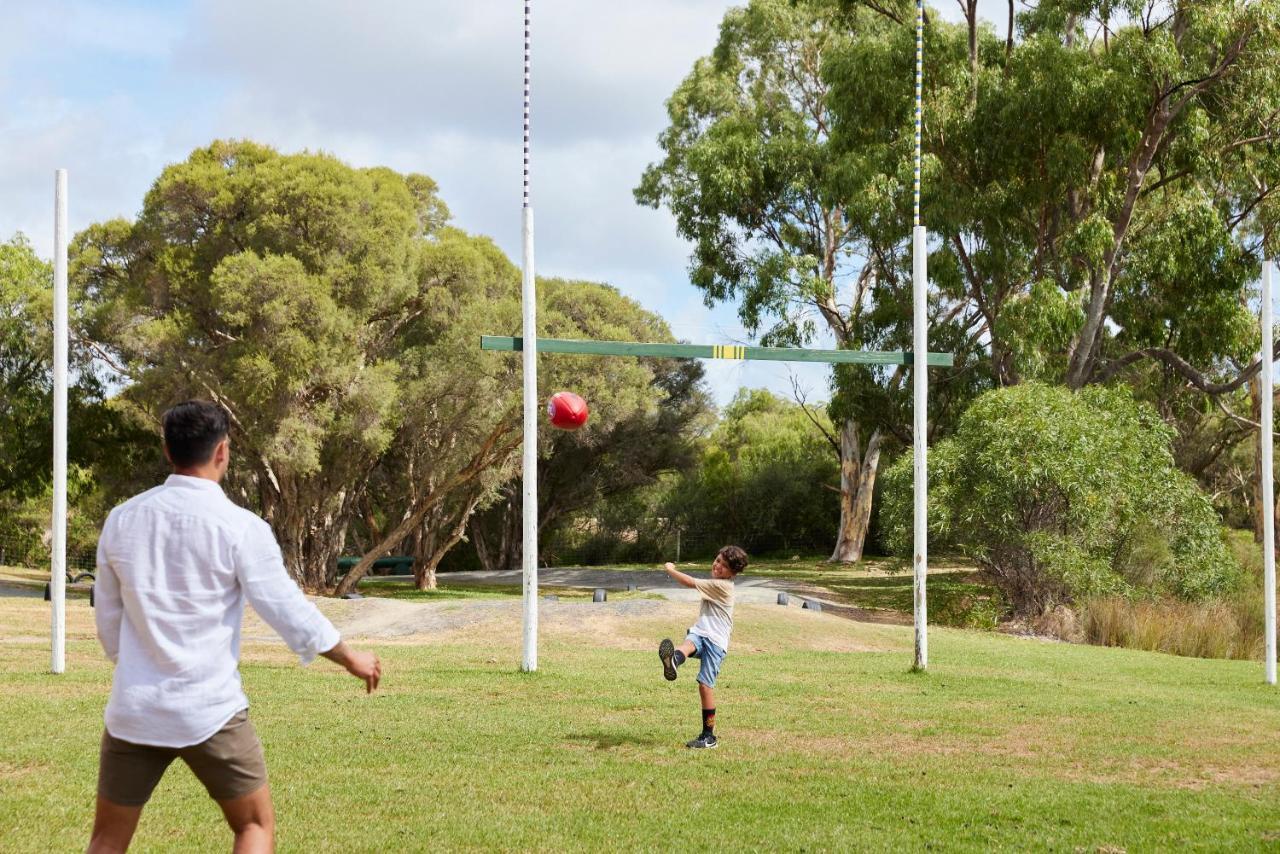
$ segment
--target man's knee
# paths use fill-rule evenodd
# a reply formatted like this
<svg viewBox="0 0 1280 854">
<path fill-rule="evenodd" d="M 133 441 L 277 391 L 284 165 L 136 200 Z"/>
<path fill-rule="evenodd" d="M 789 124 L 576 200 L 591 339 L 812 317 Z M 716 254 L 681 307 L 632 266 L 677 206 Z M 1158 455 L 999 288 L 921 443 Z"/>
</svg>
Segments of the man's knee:
<svg viewBox="0 0 1280 854">
<path fill-rule="evenodd" d="M 265 786 L 250 794 L 232 800 L 219 802 L 230 827 L 237 835 L 263 833 L 274 836 L 275 826 L 275 815 L 269 787 Z"/>
</svg>

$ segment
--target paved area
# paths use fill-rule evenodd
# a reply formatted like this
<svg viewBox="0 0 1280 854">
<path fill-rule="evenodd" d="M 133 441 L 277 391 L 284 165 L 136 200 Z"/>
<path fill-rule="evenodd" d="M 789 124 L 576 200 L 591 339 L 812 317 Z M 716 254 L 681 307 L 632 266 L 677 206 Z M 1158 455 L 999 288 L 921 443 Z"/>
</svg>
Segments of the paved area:
<svg viewBox="0 0 1280 854">
<path fill-rule="evenodd" d="M 662 571 L 634 570 L 614 570 L 599 568 L 578 568 L 574 569 L 540 569 L 539 574 L 539 588 L 603 588 L 608 591 L 624 591 L 634 584 L 638 591 L 656 593 L 671 601 L 698 601 L 699 595 L 692 589 L 680 586 Z M 775 603 L 780 590 L 788 589 L 790 583 L 784 580 L 752 577 L 748 574 L 736 582 L 736 597 L 738 602 L 757 604 Z M 522 573 L 518 571 L 469 571 L 441 574 L 440 579 L 450 584 L 476 585 L 517 586 L 522 583 Z M 708 577 L 706 573 L 699 573 L 696 577 Z"/>
</svg>

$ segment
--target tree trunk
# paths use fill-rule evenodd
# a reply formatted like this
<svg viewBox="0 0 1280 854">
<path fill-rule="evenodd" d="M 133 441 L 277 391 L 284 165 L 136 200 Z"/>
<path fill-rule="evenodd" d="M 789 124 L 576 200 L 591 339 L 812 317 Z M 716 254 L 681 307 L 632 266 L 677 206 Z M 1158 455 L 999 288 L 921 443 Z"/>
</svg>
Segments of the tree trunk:
<svg viewBox="0 0 1280 854">
<path fill-rule="evenodd" d="M 332 584 L 337 572 L 337 560 L 344 550 L 347 530 L 355 511 L 355 503 L 347 490 L 338 490 L 319 500 L 308 500 L 306 493 L 317 493 L 314 483 L 299 484 L 295 478 L 285 476 L 280 478 L 278 492 L 274 486 L 260 493 L 264 514 L 277 539 L 286 568 L 294 579 L 305 591 L 318 592 Z"/>
<path fill-rule="evenodd" d="M 417 501 L 419 506 L 409 508 L 403 520 L 383 537 L 345 576 L 336 587 L 335 596 L 341 596 L 351 592 L 372 566 L 376 559 L 389 553 L 391 548 L 400 544 L 420 526 L 429 513 L 438 508 L 455 489 L 473 482 L 488 468 L 501 464 L 520 444 L 520 438 L 503 442 L 516 429 L 514 424 L 503 422 L 494 428 L 465 467 L 447 478 Z"/>
<path fill-rule="evenodd" d="M 858 423 L 848 418 L 841 426 L 841 486 L 840 497 L 841 513 L 837 542 L 829 562 L 855 563 L 861 560 L 869 525 L 875 480 L 877 475 L 881 444 L 881 434 L 878 430 L 873 433 L 864 459 L 861 452 Z"/>
<path fill-rule="evenodd" d="M 484 490 L 477 490 L 475 494 L 469 499 L 454 523 L 452 530 L 446 533 L 443 529 L 444 519 L 439 519 L 437 528 L 431 532 L 429 536 L 423 536 L 419 542 L 430 544 L 426 555 L 415 556 L 415 584 L 419 590 L 431 590 L 437 588 L 437 569 L 444 556 L 462 539 Z"/>
<path fill-rule="evenodd" d="M 521 481 L 517 478 L 504 488 L 505 498 L 482 514 L 473 516 L 470 522 L 471 540 L 474 545 L 479 562 L 485 571 L 496 572 L 522 569 L 523 528 L 521 502 L 522 492 Z"/>
</svg>

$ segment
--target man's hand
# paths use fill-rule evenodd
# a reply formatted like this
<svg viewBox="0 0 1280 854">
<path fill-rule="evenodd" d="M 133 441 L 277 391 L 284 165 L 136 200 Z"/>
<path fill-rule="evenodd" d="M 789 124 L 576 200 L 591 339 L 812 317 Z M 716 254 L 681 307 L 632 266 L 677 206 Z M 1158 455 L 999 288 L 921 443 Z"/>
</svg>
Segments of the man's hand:
<svg viewBox="0 0 1280 854">
<path fill-rule="evenodd" d="M 665 571 L 670 574 L 676 571 L 676 567 L 674 563 L 670 562 L 666 562 L 664 566 Z"/>
<path fill-rule="evenodd" d="M 321 654 L 326 658 L 340 665 L 352 675 L 365 682 L 367 693 L 372 693 L 378 686 L 381 674 L 381 666 L 379 658 L 374 653 L 352 650 L 345 643 L 340 641 L 334 648 Z"/>
</svg>

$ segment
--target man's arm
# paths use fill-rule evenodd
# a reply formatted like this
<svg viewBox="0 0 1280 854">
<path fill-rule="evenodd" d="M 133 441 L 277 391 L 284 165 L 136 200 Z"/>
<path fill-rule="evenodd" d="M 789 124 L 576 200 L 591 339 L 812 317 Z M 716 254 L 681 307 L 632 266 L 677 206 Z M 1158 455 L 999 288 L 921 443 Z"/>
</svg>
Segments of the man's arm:
<svg viewBox="0 0 1280 854">
<path fill-rule="evenodd" d="M 119 586 L 119 580 L 109 563 L 103 543 L 106 532 L 104 525 L 103 537 L 100 537 L 97 549 L 94 589 L 94 614 L 98 639 L 108 659 L 114 663 L 118 661 L 120 632 L 123 613 L 123 603 Z"/>
<path fill-rule="evenodd" d="M 332 624 L 302 592 L 285 569 L 279 548 L 269 528 L 264 523 L 252 525 L 237 548 L 236 565 L 237 576 L 247 599 L 254 609 L 282 638 L 304 665 L 321 655 L 339 664 L 366 683 L 367 690 L 371 692 L 377 685 L 380 678 L 380 663 L 374 654 L 353 651 L 345 644 Z"/>
<path fill-rule="evenodd" d="M 696 587 L 696 580 L 691 576 L 677 570 L 673 563 L 669 562 L 665 564 L 664 569 L 670 577 L 682 585 L 686 587 L 692 588 Z"/>
<path fill-rule="evenodd" d="M 380 660 L 375 654 L 353 650 L 342 640 L 332 649 L 322 652 L 322 656 L 345 668 L 352 675 L 366 682 L 367 693 L 371 693 L 378 687 L 381 673 Z"/>
</svg>

